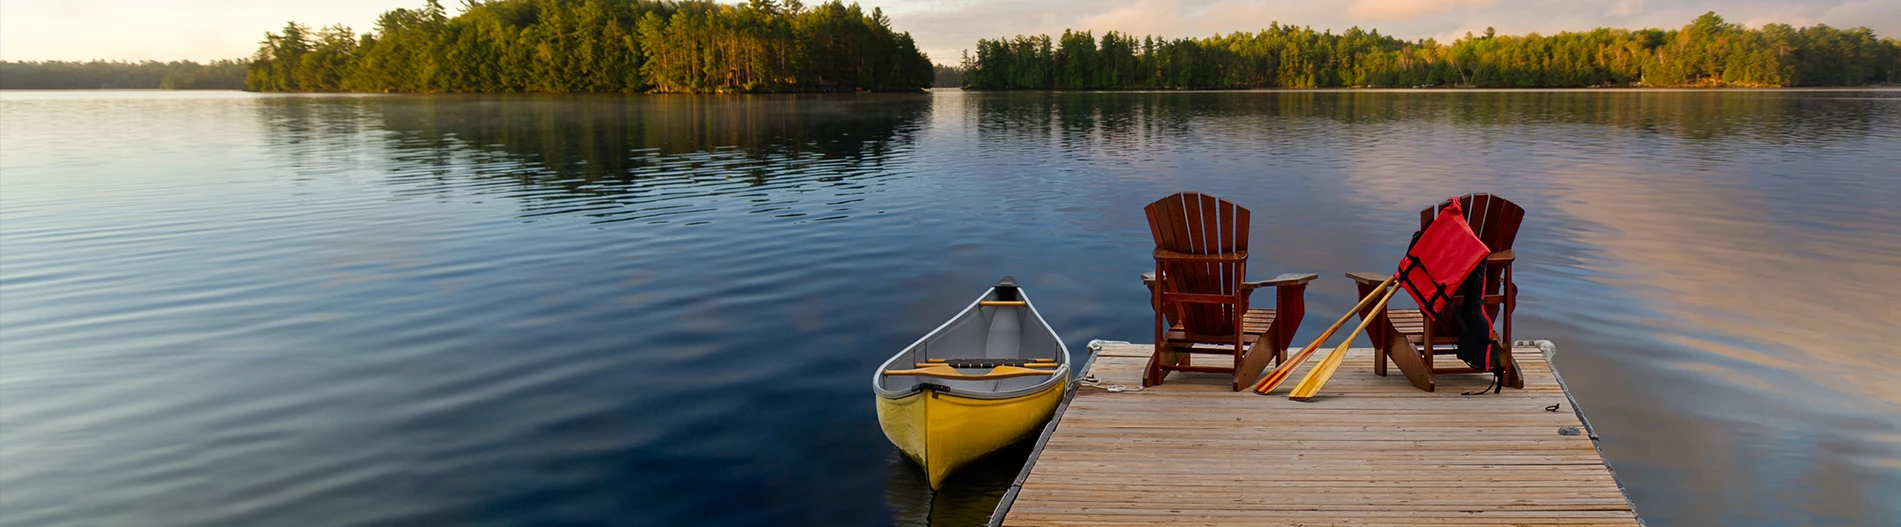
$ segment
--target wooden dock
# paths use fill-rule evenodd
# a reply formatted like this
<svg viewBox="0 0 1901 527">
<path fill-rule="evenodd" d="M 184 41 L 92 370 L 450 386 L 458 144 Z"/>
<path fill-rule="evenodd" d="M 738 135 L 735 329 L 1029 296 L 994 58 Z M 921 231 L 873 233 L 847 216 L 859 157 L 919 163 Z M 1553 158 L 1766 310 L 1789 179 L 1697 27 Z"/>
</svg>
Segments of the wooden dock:
<svg viewBox="0 0 1901 527">
<path fill-rule="evenodd" d="M 1490 375 L 1441 376 L 1436 394 L 1416 390 L 1400 375 L 1374 376 L 1371 349 L 1354 349 L 1319 396 L 1307 403 L 1288 400 L 1284 395 L 1321 356 L 1316 356 L 1270 397 L 1232 390 L 1229 375 L 1172 373 L 1164 385 L 1136 391 L 1151 344 L 1104 343 L 1088 369 L 1104 386 L 1082 386 L 1044 433 L 1029 465 L 1000 505 L 991 523 L 1008 526 L 1231 525 L 1473 525 L 1634 526 L 1642 524 L 1596 447 L 1595 440 L 1538 348 L 1518 348 L 1514 353 L 1526 376 L 1526 388 L 1481 396 L 1460 396 L 1489 385 Z M 1130 388 L 1117 394 L 1104 388 L 1113 383 Z"/>
</svg>

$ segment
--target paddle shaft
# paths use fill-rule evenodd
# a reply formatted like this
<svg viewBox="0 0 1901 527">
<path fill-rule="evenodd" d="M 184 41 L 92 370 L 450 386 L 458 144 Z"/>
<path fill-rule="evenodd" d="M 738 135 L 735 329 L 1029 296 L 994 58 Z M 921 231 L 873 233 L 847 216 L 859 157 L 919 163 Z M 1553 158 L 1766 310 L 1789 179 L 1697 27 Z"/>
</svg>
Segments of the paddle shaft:
<svg viewBox="0 0 1901 527">
<path fill-rule="evenodd" d="M 1290 359 L 1279 365 L 1254 386 L 1254 393 L 1266 395 L 1287 379 L 1299 365 L 1303 363 L 1328 339 L 1356 313 L 1363 309 L 1386 288 L 1394 284 L 1397 275 L 1389 278 L 1374 288 L 1353 307 L 1344 314 L 1317 338 Z"/>
<path fill-rule="evenodd" d="M 1336 348 L 1299 383 L 1290 395 L 1290 400 L 1310 400 L 1330 378 L 1343 360 L 1353 340 L 1349 339 Z M 1357 327 L 1352 334 L 1357 334 L 1364 330 L 1383 311 L 1391 297 L 1402 288 L 1390 287 Z"/>
</svg>

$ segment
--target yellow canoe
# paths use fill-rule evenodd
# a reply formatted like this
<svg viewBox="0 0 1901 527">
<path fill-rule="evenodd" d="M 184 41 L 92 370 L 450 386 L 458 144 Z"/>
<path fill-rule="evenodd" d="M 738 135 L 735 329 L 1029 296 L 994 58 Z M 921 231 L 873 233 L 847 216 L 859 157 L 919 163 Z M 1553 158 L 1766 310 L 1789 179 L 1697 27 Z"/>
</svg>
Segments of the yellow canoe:
<svg viewBox="0 0 1901 527">
<path fill-rule="evenodd" d="M 1069 356 L 1061 340 L 1035 310 L 1012 279 L 1006 277 L 960 313 L 884 363 L 873 378 L 880 424 L 889 439 L 927 472 L 931 488 L 936 490 L 955 469 L 1038 431 L 1059 404 L 1070 379 Z"/>
</svg>

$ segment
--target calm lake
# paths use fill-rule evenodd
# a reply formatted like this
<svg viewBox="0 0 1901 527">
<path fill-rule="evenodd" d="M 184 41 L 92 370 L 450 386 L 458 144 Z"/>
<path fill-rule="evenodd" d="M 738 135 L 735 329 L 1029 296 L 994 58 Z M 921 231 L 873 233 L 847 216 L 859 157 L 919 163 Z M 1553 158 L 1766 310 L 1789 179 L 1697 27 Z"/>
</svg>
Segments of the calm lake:
<svg viewBox="0 0 1901 527">
<path fill-rule="evenodd" d="M 0 92 L 0 525 L 965 525 L 982 522 L 1026 455 L 1020 447 L 957 476 L 935 497 L 876 426 L 869 383 L 876 364 L 949 317 L 1002 275 L 1017 276 L 1080 360 L 1090 339 L 1150 341 L 1150 312 L 1138 274 L 1152 267 L 1143 204 L 1180 189 L 1208 192 L 1252 208 L 1254 277 L 1315 271 L 1302 343 L 1357 300 L 1344 271 L 1391 269 L 1426 206 L 1452 195 L 1489 190 L 1529 209 L 1519 240 L 1517 338 L 1556 341 L 1558 367 L 1601 436 L 1605 455 L 1650 526 L 1897 525 L 1901 513 L 1901 91 L 1674 91 L 999 93 L 833 96 L 275 96 L 225 92 Z"/>
</svg>

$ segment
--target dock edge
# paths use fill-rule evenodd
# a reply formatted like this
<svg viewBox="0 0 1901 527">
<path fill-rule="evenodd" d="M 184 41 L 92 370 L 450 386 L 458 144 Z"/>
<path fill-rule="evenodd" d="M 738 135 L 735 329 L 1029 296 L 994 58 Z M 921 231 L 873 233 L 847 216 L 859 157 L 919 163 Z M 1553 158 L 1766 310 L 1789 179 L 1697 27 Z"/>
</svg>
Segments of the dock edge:
<svg viewBox="0 0 1901 527">
<path fill-rule="evenodd" d="M 1516 341 L 1513 346 L 1523 343 L 1539 349 L 1545 360 L 1555 380 L 1571 406 L 1573 412 L 1583 425 L 1584 429 L 1600 459 L 1604 459 L 1604 465 L 1611 475 L 1614 482 L 1627 503 L 1631 506 L 1632 515 L 1640 526 L 1648 526 L 1631 497 L 1629 490 L 1613 466 L 1605 456 L 1601 445 L 1600 438 L 1566 383 L 1554 362 L 1558 350 L 1556 344 L 1550 340 Z"/>
<path fill-rule="evenodd" d="M 1070 383 L 1053 414 L 1040 432 L 1032 449 L 1015 479 L 999 500 L 987 523 L 987 527 L 1000 527 L 1025 482 L 1032 472 L 1038 457 L 1048 442 L 1081 386 L 1081 381 L 1088 373 L 1104 343 L 1128 343 L 1121 341 L 1107 341 L 1098 339 L 1090 341 L 1086 346 L 1089 355 Z"/>
</svg>

